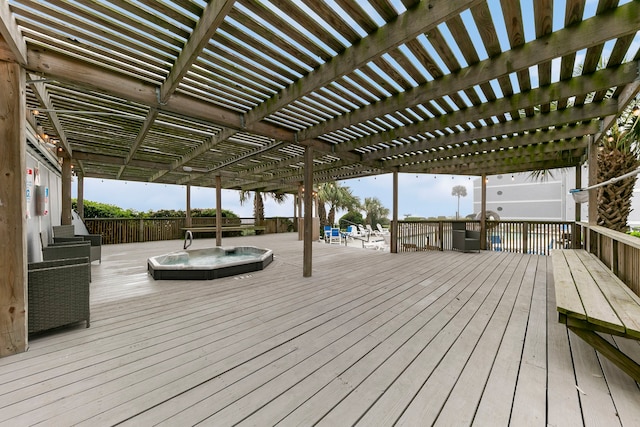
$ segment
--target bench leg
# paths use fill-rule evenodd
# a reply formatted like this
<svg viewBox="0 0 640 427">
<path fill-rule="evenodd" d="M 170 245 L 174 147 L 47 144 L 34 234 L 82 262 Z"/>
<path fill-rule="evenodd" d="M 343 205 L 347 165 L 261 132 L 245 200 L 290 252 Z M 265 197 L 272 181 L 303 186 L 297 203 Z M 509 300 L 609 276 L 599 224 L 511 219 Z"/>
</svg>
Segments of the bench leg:
<svg viewBox="0 0 640 427">
<path fill-rule="evenodd" d="M 631 377 L 637 382 L 640 383 L 640 365 L 623 353 L 618 349 L 596 333 L 590 330 L 568 326 L 569 329 L 586 342 L 593 347 Z"/>
</svg>

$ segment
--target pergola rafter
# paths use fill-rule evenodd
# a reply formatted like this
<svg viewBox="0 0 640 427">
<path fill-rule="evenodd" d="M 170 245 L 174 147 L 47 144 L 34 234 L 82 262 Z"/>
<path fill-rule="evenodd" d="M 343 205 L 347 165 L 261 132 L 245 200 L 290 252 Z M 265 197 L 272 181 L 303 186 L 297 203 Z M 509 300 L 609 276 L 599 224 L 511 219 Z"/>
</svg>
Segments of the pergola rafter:
<svg viewBox="0 0 640 427">
<path fill-rule="evenodd" d="M 389 172 L 459 173 L 472 175 L 566 165 L 583 158 L 587 150 L 580 144 L 565 149 L 566 142 L 589 134 L 599 139 L 638 92 L 638 35 L 640 8 L 637 0 L 618 6 L 616 2 L 600 2 L 592 13 L 582 0 L 568 0 L 563 7 L 549 2 L 535 3 L 529 18 L 518 1 L 503 1 L 499 12 L 486 1 L 402 1 L 403 8 L 386 1 L 307 3 L 303 6 L 288 1 L 222 0 L 200 5 L 196 3 L 126 2 L 118 9 L 104 4 L 11 0 L 0 6 L 0 57 L 21 63 L 42 82 L 28 88 L 29 107 L 49 112 L 38 120 L 47 133 L 57 135 L 84 175 L 150 182 L 214 186 L 218 174 L 230 188 L 296 191 L 292 180 L 302 180 L 306 149 L 315 152 L 314 182 L 322 182 Z M 510 156 L 514 149 L 549 154 L 535 161 Z M 525 19 L 533 19 L 533 33 L 524 38 Z M 585 55 L 583 68 L 574 69 L 577 55 Z M 474 157 L 472 162 L 449 164 L 460 157 Z M 565 28 L 552 29 L 560 14 Z M 498 28 L 506 28 L 506 38 L 501 41 Z M 559 70 L 554 73 L 551 61 L 559 61 Z M 562 161 L 546 152 L 556 150 Z"/>
</svg>

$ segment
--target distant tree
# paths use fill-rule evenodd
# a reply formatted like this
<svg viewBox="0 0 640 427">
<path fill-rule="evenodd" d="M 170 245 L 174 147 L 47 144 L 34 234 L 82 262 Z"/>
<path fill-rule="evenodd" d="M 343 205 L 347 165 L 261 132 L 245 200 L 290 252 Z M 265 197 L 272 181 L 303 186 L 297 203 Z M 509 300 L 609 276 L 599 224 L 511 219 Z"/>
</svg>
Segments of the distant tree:
<svg viewBox="0 0 640 427">
<path fill-rule="evenodd" d="M 277 202 L 275 203 L 282 204 L 287 199 L 287 195 L 283 193 L 269 192 L 262 192 L 257 190 L 254 191 L 253 204 L 253 210 L 254 218 L 256 225 L 261 225 L 264 221 L 264 197 L 268 197 Z M 240 197 L 240 204 L 243 205 L 249 200 L 250 196 L 250 192 L 248 191 L 241 190 L 239 195 Z"/>
<path fill-rule="evenodd" d="M 86 200 L 84 202 L 84 218 L 137 218 L 144 215 L 135 210 L 126 209 L 113 205 Z M 72 199 L 72 209 L 77 210 L 77 199 Z"/>
<path fill-rule="evenodd" d="M 342 186 L 337 182 L 333 181 L 320 184 L 318 188 L 318 197 L 320 221 L 322 227 L 335 224 L 335 214 L 337 209 L 344 209 L 349 211 L 358 210 L 360 207 L 360 203 L 359 198 L 353 195 L 349 187 Z M 329 204 L 329 209 L 326 219 L 322 215 L 323 209 L 327 209 L 323 206 L 322 208 L 319 206 L 325 204 Z"/>
<path fill-rule="evenodd" d="M 457 185 L 452 188 L 452 196 L 453 196 L 457 197 L 457 204 L 456 219 L 459 219 L 459 207 L 460 197 L 466 197 L 467 195 L 467 190 L 465 186 L 461 185 Z"/>
<path fill-rule="evenodd" d="M 342 229 L 352 224 L 365 224 L 361 213 L 357 211 L 349 211 L 339 219 L 339 224 Z"/>
<path fill-rule="evenodd" d="M 387 218 L 390 212 L 389 209 L 384 207 L 379 199 L 375 197 L 370 198 L 365 198 L 363 205 L 363 208 L 366 214 L 365 222 L 370 225 L 374 227 L 377 223 L 389 221 Z"/>
</svg>

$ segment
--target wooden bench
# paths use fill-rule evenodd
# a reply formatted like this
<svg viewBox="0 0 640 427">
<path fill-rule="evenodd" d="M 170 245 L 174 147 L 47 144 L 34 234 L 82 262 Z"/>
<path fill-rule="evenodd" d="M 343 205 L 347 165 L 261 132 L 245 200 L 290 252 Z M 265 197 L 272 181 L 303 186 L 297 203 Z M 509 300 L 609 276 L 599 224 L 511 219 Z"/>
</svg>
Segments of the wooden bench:
<svg viewBox="0 0 640 427">
<path fill-rule="evenodd" d="M 610 360 L 640 384 L 640 365 L 602 337 L 597 332 L 640 340 L 640 298 L 636 295 L 596 257 L 583 250 L 552 250 L 553 273 L 557 308 L 559 315 L 559 321 L 566 324 L 569 329 Z"/>
<path fill-rule="evenodd" d="M 238 225 L 236 226 L 222 226 L 220 231 L 225 232 L 240 231 L 251 230 L 264 232 L 267 228 L 265 226 L 243 225 Z M 201 232 L 212 233 L 216 233 L 216 226 L 199 226 L 195 227 L 185 227 L 180 230 L 186 231 L 190 231 L 193 233 Z"/>
</svg>

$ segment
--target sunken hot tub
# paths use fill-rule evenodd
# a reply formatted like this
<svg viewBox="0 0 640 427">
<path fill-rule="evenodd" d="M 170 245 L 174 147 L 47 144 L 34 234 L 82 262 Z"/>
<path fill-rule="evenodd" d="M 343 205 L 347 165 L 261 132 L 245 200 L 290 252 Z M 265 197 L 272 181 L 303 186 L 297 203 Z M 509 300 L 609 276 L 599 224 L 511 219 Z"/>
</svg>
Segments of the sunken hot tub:
<svg viewBox="0 0 640 427">
<path fill-rule="evenodd" d="M 270 250 L 249 246 L 242 247 L 220 247 L 179 251 L 154 257 L 148 259 L 148 272 L 156 280 L 208 280 L 262 270 L 272 262 L 274 253 Z"/>
</svg>

